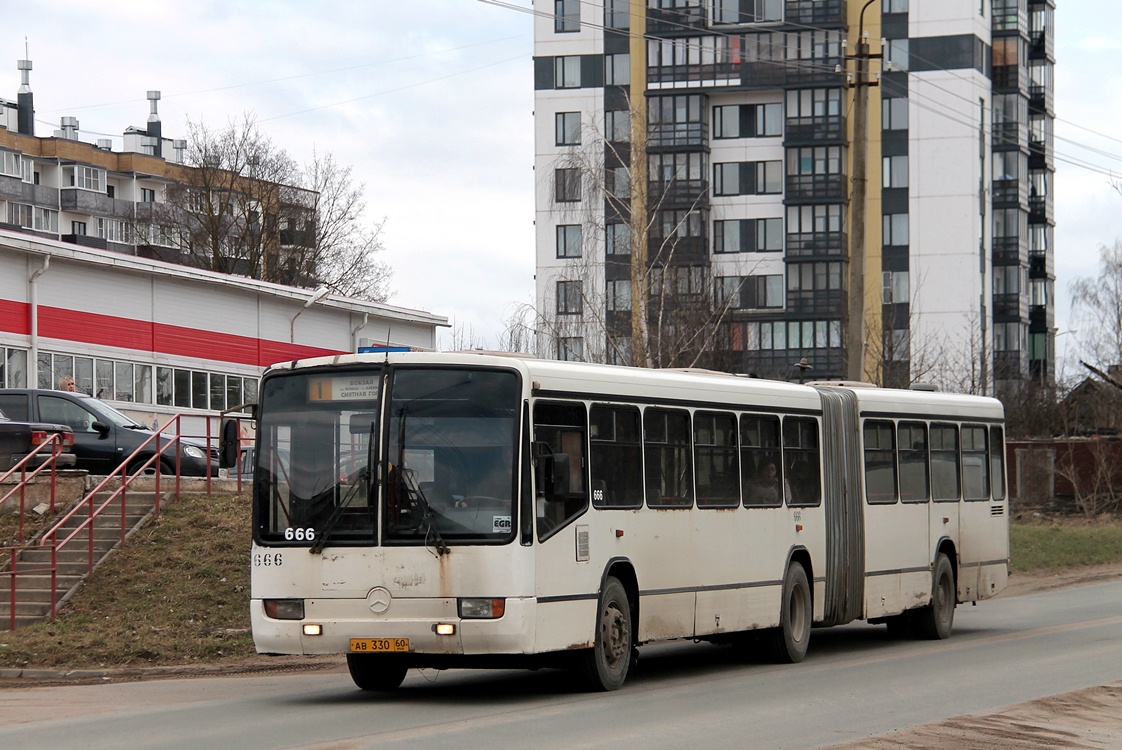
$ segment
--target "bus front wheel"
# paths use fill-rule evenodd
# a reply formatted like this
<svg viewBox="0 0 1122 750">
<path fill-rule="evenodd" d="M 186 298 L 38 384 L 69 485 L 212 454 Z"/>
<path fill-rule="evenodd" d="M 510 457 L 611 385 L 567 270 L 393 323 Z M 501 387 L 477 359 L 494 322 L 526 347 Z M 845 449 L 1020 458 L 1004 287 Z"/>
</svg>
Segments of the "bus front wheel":
<svg viewBox="0 0 1122 750">
<path fill-rule="evenodd" d="M 400 686 L 404 679 L 408 670 L 407 666 L 390 656 L 386 656 L 366 654 L 347 654 L 347 663 L 349 672 L 356 686 L 365 691 L 382 692 L 395 690 Z"/>
<path fill-rule="evenodd" d="M 914 634 L 921 639 L 936 640 L 948 638 L 952 630 L 957 594 L 953 568 L 947 556 L 940 552 L 935 561 L 932 585 L 932 596 L 930 604 L 914 611 L 912 623 Z"/>
<path fill-rule="evenodd" d="M 765 638 L 772 657 L 777 663 L 797 663 L 803 661 L 808 649 L 812 623 L 812 596 L 808 580 L 803 566 L 792 562 L 785 576 L 782 595 L 780 626 L 768 632 Z"/>
<path fill-rule="evenodd" d="M 619 689 L 623 685 L 628 673 L 632 659 L 632 619 L 630 603 L 625 589 L 618 579 L 609 576 L 605 581 L 598 605 L 594 646 L 580 654 L 578 667 L 583 681 L 590 689 L 598 691 L 610 691 Z"/>
</svg>

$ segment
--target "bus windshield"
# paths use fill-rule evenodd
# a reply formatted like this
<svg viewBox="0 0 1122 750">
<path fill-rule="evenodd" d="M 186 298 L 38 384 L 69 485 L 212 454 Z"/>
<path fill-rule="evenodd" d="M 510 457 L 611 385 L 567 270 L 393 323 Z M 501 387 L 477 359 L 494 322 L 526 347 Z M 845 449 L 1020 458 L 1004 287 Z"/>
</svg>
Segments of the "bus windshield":
<svg viewBox="0 0 1122 750">
<path fill-rule="evenodd" d="M 458 543 L 503 542 L 513 538 L 520 381 L 514 371 L 452 368 L 383 368 L 375 366 L 359 370 L 321 370 L 275 374 L 262 382 L 258 428 L 258 446 L 253 469 L 255 535 L 260 543 L 308 546 L 315 552 L 327 545 L 427 545 L 441 550 Z M 390 395 L 385 409 L 383 390 Z"/>
<path fill-rule="evenodd" d="M 387 448 L 388 469 L 385 496 L 385 539 L 387 543 L 419 542 L 438 546 L 455 541 L 504 541 L 512 537 L 516 475 L 514 458 L 517 435 L 519 382 L 516 374 L 510 371 L 408 368 L 395 370 L 391 383 Z"/>
</svg>

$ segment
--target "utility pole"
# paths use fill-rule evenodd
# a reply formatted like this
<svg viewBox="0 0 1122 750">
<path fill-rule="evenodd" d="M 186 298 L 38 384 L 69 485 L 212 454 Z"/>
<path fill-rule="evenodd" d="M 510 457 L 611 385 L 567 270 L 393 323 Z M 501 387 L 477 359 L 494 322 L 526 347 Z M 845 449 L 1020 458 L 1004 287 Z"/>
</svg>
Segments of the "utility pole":
<svg viewBox="0 0 1122 750">
<path fill-rule="evenodd" d="M 854 381 L 864 380 L 864 366 L 866 335 L 865 316 L 865 254 L 868 126 L 868 88 L 880 84 L 869 77 L 869 60 L 882 58 L 882 53 L 870 54 L 864 28 L 864 12 L 875 0 L 867 0 L 861 10 L 859 18 L 859 28 L 854 54 L 845 57 L 855 62 L 855 70 L 848 87 L 854 90 L 853 143 L 854 164 L 851 182 L 848 287 L 848 298 L 843 320 L 843 334 L 846 344 L 846 379 Z"/>
</svg>

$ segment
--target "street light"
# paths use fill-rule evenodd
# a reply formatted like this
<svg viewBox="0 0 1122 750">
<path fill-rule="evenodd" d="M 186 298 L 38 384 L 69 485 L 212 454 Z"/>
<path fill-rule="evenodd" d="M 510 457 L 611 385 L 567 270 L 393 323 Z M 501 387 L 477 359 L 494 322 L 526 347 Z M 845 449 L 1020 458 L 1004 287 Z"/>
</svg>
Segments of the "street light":
<svg viewBox="0 0 1122 750">
<path fill-rule="evenodd" d="M 296 319 L 307 309 L 324 298 L 330 293 L 330 289 L 326 286 L 319 286 L 314 291 L 311 297 L 307 300 L 303 306 L 292 318 L 290 322 L 290 343 L 294 343 L 294 328 Z"/>
</svg>

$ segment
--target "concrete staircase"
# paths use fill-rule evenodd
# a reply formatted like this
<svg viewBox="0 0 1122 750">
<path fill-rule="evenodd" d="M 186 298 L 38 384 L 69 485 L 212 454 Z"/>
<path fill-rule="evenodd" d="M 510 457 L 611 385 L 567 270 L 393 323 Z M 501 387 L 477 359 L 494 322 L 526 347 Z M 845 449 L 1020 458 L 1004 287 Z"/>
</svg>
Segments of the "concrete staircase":
<svg viewBox="0 0 1122 750">
<path fill-rule="evenodd" d="M 9 630 L 11 621 L 13 580 L 16 589 L 15 622 L 17 627 L 49 619 L 51 612 L 52 581 L 51 576 L 51 546 L 20 551 L 17 556 L 16 576 L 0 575 L 0 631 Z M 67 600 L 90 573 L 89 530 L 84 529 L 57 553 L 57 573 L 54 590 L 56 606 Z M 93 569 L 120 544 L 122 536 L 121 499 L 119 494 L 93 522 Z M 149 478 L 140 478 L 128 486 L 124 526 L 126 538 L 155 515 L 155 499 L 154 482 Z M 57 534 L 57 541 L 65 539 L 89 517 L 85 503 Z M 176 498 L 174 478 L 162 477 L 161 490 L 161 506 Z M 205 493 L 206 489 L 198 480 L 182 480 L 180 494 Z M 235 491 L 228 481 L 211 480 L 216 491 Z M 116 487 L 114 486 L 95 497 L 94 508 L 99 507 Z M 88 477 L 86 483 L 86 489 L 92 489 L 102 477 Z M 0 563 L 0 572 L 9 571 L 9 559 L 7 555 Z M 63 498 L 58 505 L 70 509 L 78 500 L 68 502 Z M 69 510 L 59 514 L 60 519 Z"/>
</svg>

